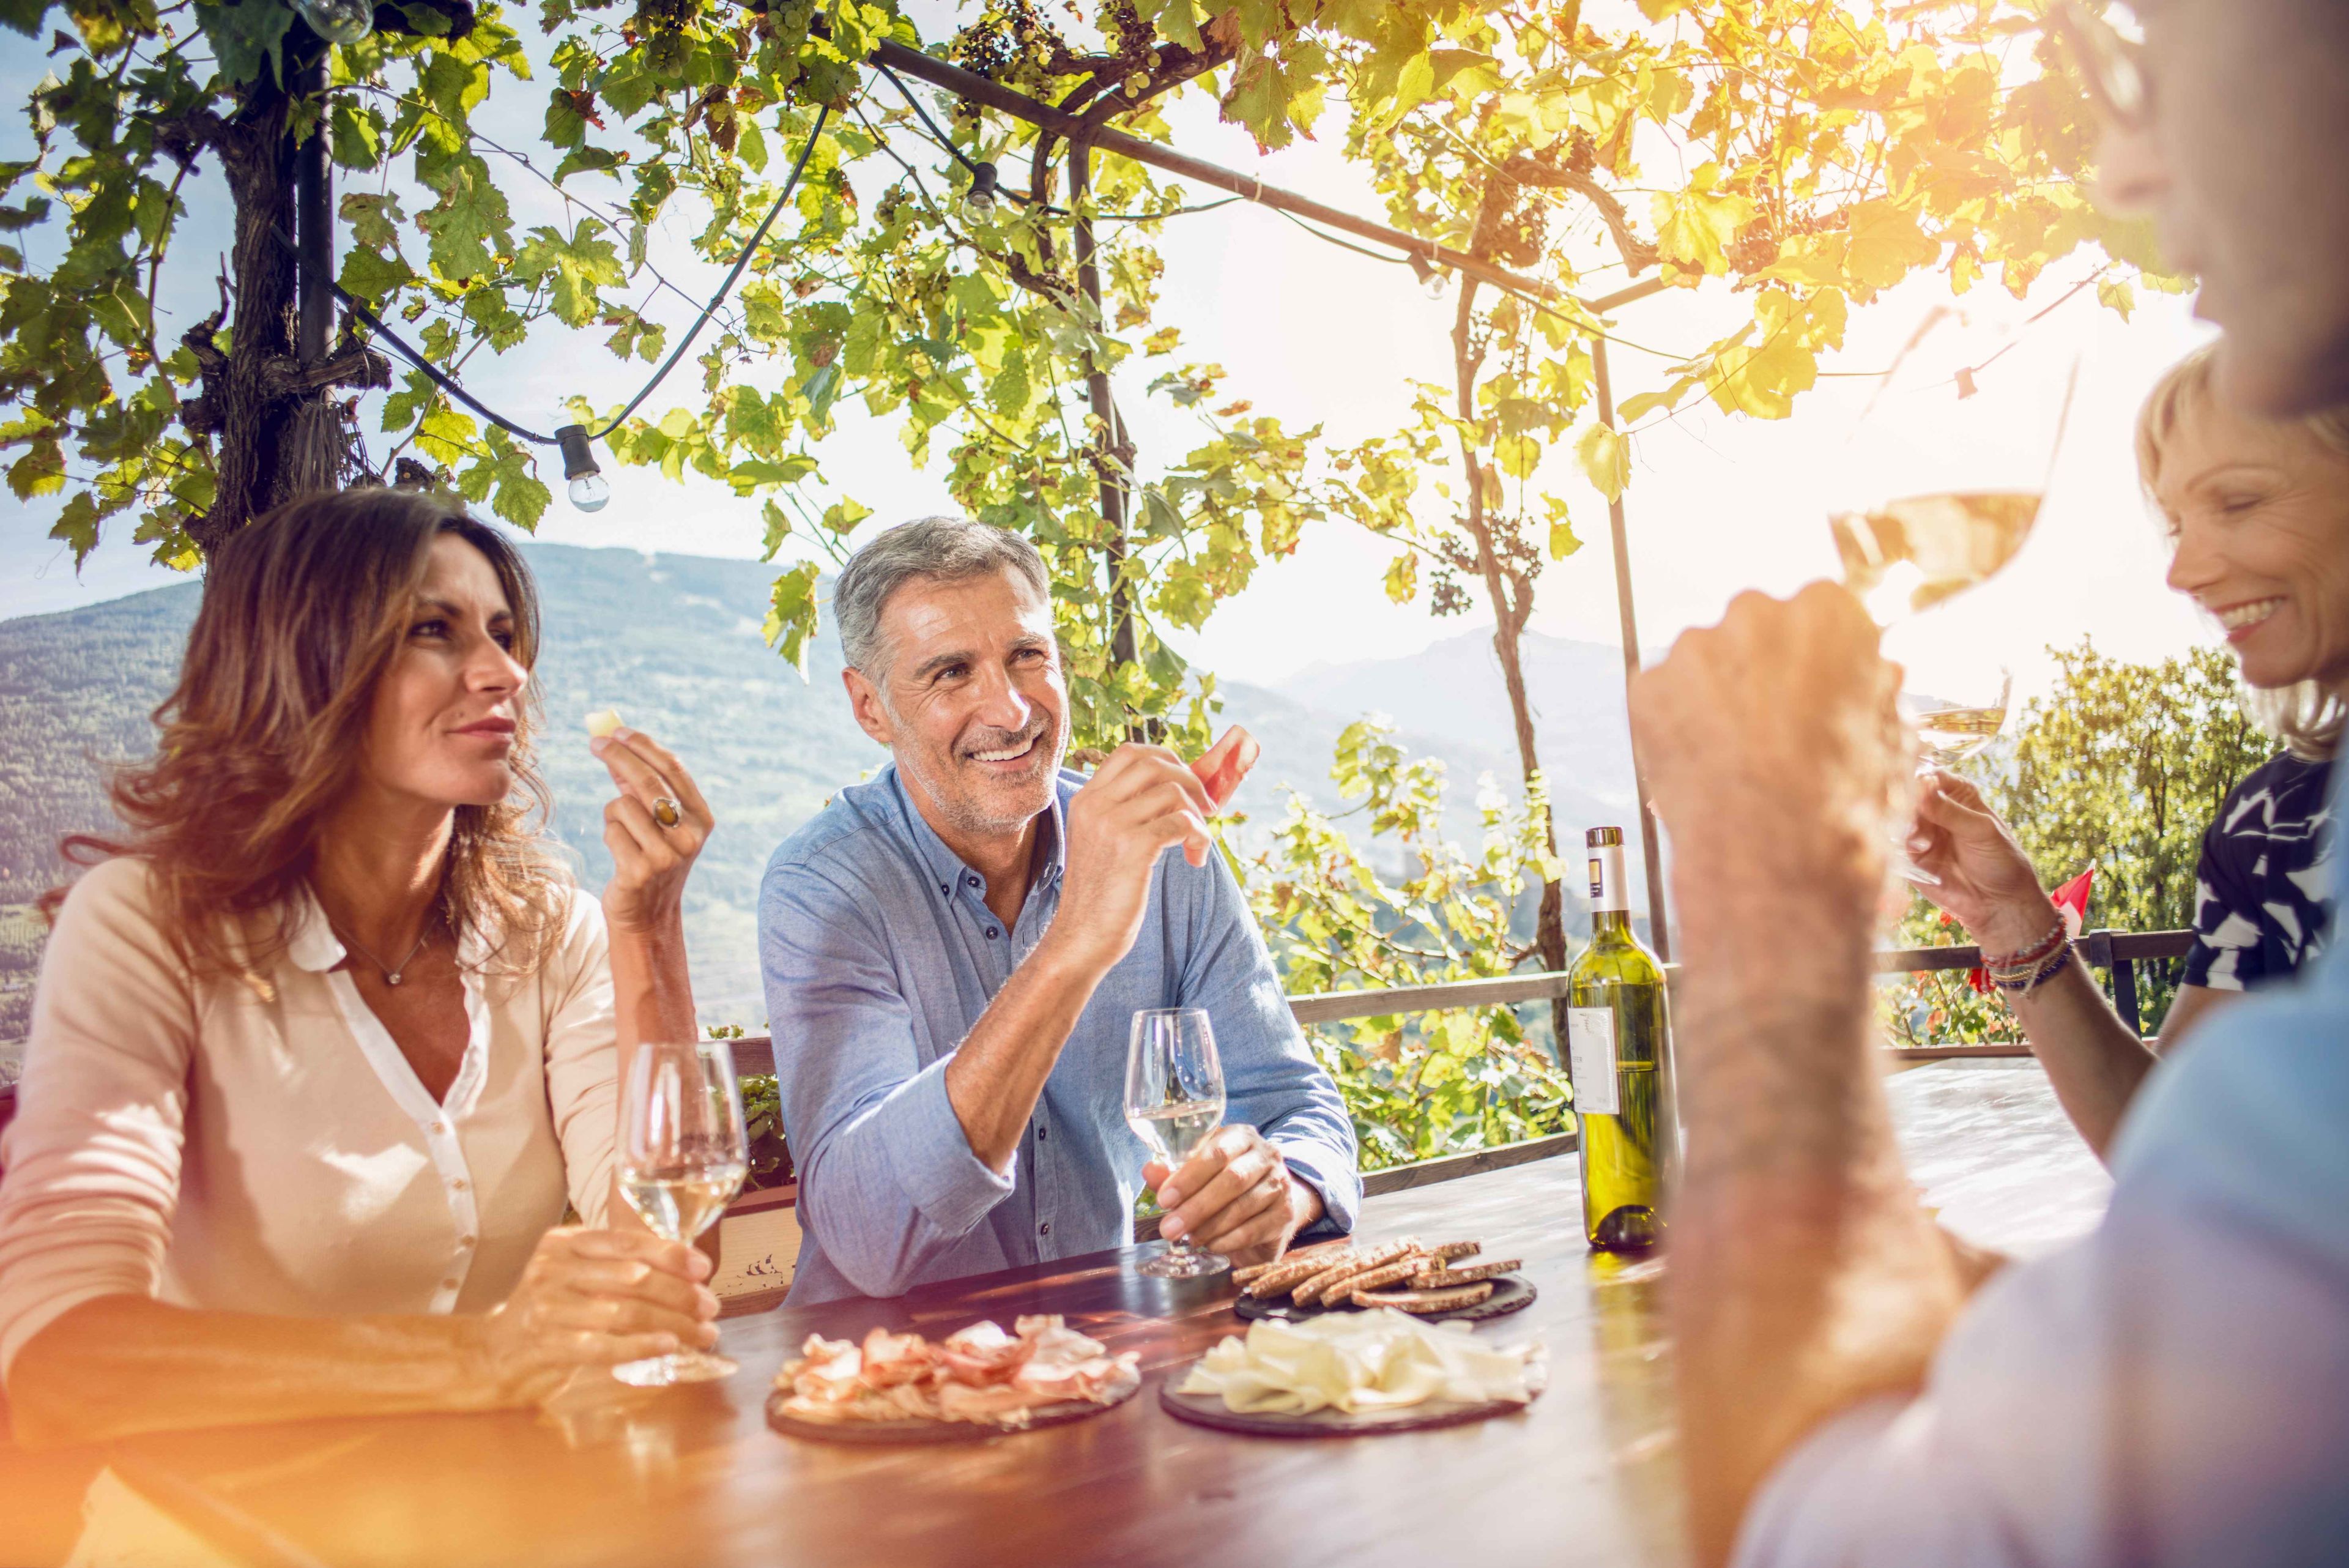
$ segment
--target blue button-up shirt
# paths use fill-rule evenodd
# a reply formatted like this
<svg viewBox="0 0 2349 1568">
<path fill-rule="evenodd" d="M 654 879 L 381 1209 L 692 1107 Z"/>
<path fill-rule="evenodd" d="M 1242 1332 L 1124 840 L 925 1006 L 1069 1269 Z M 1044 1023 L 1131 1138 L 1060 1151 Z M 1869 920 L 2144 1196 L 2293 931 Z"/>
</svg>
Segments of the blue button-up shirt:
<svg viewBox="0 0 2349 1568">
<path fill-rule="evenodd" d="M 1047 1082 L 1007 1174 L 998 1174 L 974 1154 L 946 1093 L 945 1066 L 1018 964 L 1039 942 L 1060 905 L 1066 801 L 1082 781 L 1064 773 L 1043 821 L 1045 861 L 1009 929 L 985 903 L 985 879 L 948 849 L 906 795 L 894 768 L 843 792 L 775 852 L 762 883 L 758 927 L 781 1109 L 799 1174 L 802 1242 L 790 1299 L 796 1305 L 853 1294 L 895 1296 L 919 1283 L 1126 1245 L 1146 1147 L 1123 1119 L 1123 1079 L 1131 1018 L 1140 1008 L 1201 1007 L 1210 1014 L 1226 1084 L 1226 1122 L 1255 1125 L 1324 1199 L 1323 1231 L 1350 1231 L 1360 1199 L 1356 1137 L 1337 1087 L 1311 1057 L 1237 882 L 1218 856 L 1195 869 L 1174 849 L 1160 857 L 1139 937 L 1084 1008 Z"/>
</svg>

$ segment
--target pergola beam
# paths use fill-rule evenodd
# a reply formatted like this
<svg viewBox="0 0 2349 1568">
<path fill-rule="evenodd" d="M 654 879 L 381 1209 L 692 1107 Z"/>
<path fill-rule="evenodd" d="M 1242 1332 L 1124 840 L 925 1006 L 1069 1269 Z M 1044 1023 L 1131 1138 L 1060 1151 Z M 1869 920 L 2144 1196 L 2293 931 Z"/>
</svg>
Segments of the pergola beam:
<svg viewBox="0 0 2349 1568">
<path fill-rule="evenodd" d="M 885 41 L 868 57 L 872 61 L 1055 133 L 1075 144 L 1087 145 L 1401 251 L 1506 290 L 1549 301 L 1576 303 L 1594 315 L 1649 296 L 1669 286 L 1660 277 L 1647 279 L 1592 301 L 1576 301 L 1554 284 L 1517 274 L 1434 241 L 1367 220 L 1287 190 L 1043 104 L 987 78 L 900 44 Z"/>
</svg>

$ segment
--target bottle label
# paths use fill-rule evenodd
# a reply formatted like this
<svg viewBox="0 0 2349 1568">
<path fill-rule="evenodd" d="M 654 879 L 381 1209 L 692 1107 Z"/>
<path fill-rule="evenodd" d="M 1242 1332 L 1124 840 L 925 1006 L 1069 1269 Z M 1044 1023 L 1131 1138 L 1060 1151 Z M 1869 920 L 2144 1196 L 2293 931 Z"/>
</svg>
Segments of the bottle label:
<svg viewBox="0 0 2349 1568">
<path fill-rule="evenodd" d="M 1606 1007 L 1573 1007 L 1568 1009 L 1569 1068 L 1577 1111 L 1588 1114 L 1620 1115 L 1616 1043 L 1616 1021 L 1612 1009 Z"/>
<path fill-rule="evenodd" d="M 1629 907 L 1626 885 L 1624 852 L 1622 846 L 1602 846 L 1588 850 L 1589 908 L 1592 912 L 1628 912 Z"/>
</svg>

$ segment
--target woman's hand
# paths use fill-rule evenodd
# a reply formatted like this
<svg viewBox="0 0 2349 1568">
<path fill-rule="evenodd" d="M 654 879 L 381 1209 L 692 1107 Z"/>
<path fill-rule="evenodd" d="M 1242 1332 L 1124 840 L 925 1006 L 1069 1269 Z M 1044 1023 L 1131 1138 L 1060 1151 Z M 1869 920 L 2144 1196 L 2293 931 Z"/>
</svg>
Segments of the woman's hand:
<svg viewBox="0 0 2349 1568">
<path fill-rule="evenodd" d="M 1938 884 L 1920 884 L 1919 891 L 1961 921 L 1986 954 L 2003 955 L 2020 951 L 2046 936 L 2059 918 L 2037 875 L 2008 828 L 1987 805 L 1972 784 L 1948 773 L 1934 771 L 1920 783 L 1916 834 L 1907 846 L 1918 867 L 1941 878 Z"/>
<path fill-rule="evenodd" d="M 533 1404 L 553 1394 L 574 1371 L 717 1345 L 718 1298 L 702 1284 L 713 1267 L 696 1249 L 644 1233 L 564 1227 L 547 1231 L 527 1263 L 521 1282 L 507 1299 L 480 1321 L 474 1346 L 479 1357 L 478 1375 L 505 1404 Z"/>
<path fill-rule="evenodd" d="M 608 769 L 620 794 L 605 805 L 604 839 L 614 857 L 614 873 L 602 896 L 607 924 L 615 934 L 637 935 L 672 932 L 681 919 L 681 894 L 693 864 L 714 827 L 713 815 L 691 776 L 675 756 L 642 732 L 624 727 L 590 742 L 590 748 Z M 677 820 L 665 826 L 658 815 L 673 803 Z"/>
</svg>

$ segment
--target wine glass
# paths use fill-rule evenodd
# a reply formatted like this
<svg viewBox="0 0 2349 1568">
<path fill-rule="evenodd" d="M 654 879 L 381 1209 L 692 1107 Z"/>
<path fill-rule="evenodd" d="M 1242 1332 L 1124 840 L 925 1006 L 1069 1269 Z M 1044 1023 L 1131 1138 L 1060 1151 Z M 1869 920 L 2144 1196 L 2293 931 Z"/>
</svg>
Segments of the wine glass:
<svg viewBox="0 0 2349 1568">
<path fill-rule="evenodd" d="M 1992 576 L 2011 561 L 2028 539 L 2041 508 L 2042 493 L 2032 491 L 1969 491 L 1907 497 L 1868 511 L 1837 514 L 1829 521 L 1846 584 L 1887 633 Z M 2003 727 L 2012 676 L 2002 669 L 2002 686 L 1995 706 L 1938 702 L 1929 708 L 1903 703 L 1927 766 L 1948 765 L 1981 751 Z M 1904 847 L 1913 816 L 1916 774 L 1911 773 L 1889 813 L 1894 869 L 1909 882 L 1932 885 L 1941 878 L 1914 863 Z"/>
<path fill-rule="evenodd" d="M 1935 769 L 1951 769 L 1980 753 L 2002 732 L 2009 711 L 2013 683 L 2012 672 L 2002 667 L 1999 671 L 2001 684 L 1994 701 L 1973 705 L 1938 701 L 1929 706 L 1920 701 L 1908 711 L 1909 720 L 1918 735 L 1923 765 Z"/>
<path fill-rule="evenodd" d="M 656 1235 L 689 1244 L 719 1218 L 748 1174 L 748 1146 L 739 1084 L 730 1045 L 725 1040 L 646 1043 L 633 1052 L 622 1087 L 619 1180 L 622 1196 Z M 615 1366 L 612 1376 L 636 1386 L 655 1386 L 725 1378 L 740 1369 L 731 1360 L 690 1350 Z"/>
<path fill-rule="evenodd" d="M 1137 1010 L 1133 1018 L 1123 1104 L 1128 1123 L 1173 1175 L 1221 1124 L 1226 1104 L 1224 1082 L 1208 1014 L 1200 1009 Z M 1150 1277 L 1184 1278 L 1211 1275 L 1228 1271 L 1228 1260 L 1199 1249 L 1186 1236 L 1173 1242 L 1169 1251 L 1139 1264 L 1138 1272 Z"/>
</svg>

